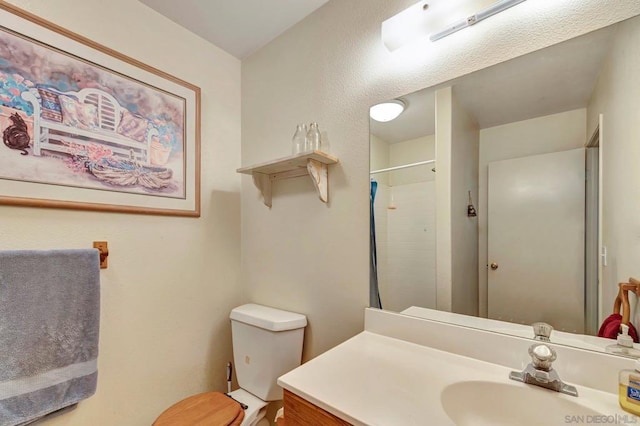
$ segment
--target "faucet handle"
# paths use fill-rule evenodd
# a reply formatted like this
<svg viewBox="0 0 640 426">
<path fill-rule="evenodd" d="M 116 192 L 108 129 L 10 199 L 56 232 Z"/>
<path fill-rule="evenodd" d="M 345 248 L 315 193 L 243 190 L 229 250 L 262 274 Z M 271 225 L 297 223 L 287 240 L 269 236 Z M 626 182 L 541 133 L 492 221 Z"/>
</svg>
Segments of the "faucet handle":
<svg viewBox="0 0 640 426">
<path fill-rule="evenodd" d="M 534 367 L 539 370 L 548 371 L 550 370 L 553 362 L 557 357 L 555 350 L 547 345 L 542 343 L 530 345 L 528 352 L 532 359 L 532 363 Z"/>
<path fill-rule="evenodd" d="M 550 336 L 553 330 L 553 328 L 551 325 L 544 322 L 537 322 L 532 324 L 535 336 L 533 340 L 537 340 L 549 342 L 550 340 Z"/>
</svg>

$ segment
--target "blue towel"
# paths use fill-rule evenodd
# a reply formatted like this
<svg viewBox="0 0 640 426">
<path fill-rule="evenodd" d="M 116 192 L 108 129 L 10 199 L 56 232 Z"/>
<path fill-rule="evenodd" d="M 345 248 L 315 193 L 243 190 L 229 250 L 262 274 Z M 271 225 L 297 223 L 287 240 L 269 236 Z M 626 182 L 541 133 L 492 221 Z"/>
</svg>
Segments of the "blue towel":
<svg viewBox="0 0 640 426">
<path fill-rule="evenodd" d="M 79 402 L 95 393 L 97 382 L 97 359 L 98 351 L 100 292 L 99 277 L 99 252 L 94 249 L 81 250 L 15 251 L 0 252 L 0 426 L 10 426 L 24 424 Z"/>
</svg>

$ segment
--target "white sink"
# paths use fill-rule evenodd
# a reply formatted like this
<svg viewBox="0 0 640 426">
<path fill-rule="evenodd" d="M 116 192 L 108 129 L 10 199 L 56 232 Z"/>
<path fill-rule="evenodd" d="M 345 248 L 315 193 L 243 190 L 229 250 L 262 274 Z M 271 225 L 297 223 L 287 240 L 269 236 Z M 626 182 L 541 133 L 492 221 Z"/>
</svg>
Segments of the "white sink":
<svg viewBox="0 0 640 426">
<path fill-rule="evenodd" d="M 356 426 L 374 425 L 433 426 L 511 426 L 532 425 L 539 426 L 603 424 L 638 424 L 638 419 L 620 408 L 617 393 L 618 370 L 632 367 L 632 360 L 570 348 L 560 347 L 556 366 L 561 379 L 577 388 L 578 398 L 509 379 L 511 370 L 521 371 L 530 360 L 527 351 L 532 341 L 376 310 L 368 310 L 367 330 L 357 335 L 279 378 L 278 383 L 283 387 L 336 416 Z M 586 386 L 597 381 L 600 387 Z"/>
<path fill-rule="evenodd" d="M 580 397 L 574 397 L 531 385 L 504 383 L 485 381 L 464 381 L 448 385 L 441 391 L 441 404 L 448 417 L 458 426 L 510 426 L 514 425 L 525 426 L 529 425 L 533 426 L 557 424 L 564 424 L 569 419 L 582 417 L 594 419 L 611 413 L 600 413 L 580 404 Z"/>
</svg>

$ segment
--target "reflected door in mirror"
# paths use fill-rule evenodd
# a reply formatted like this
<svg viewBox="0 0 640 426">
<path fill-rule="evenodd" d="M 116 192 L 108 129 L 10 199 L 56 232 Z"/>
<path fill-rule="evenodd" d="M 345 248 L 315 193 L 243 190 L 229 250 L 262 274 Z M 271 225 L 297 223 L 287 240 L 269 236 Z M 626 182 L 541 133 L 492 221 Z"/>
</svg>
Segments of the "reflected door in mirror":
<svg viewBox="0 0 640 426">
<path fill-rule="evenodd" d="M 488 250 L 490 262 L 499 264 L 499 268 L 488 268 L 488 310 L 490 318 L 525 324 L 543 321 L 553 325 L 554 329 L 578 333 L 584 333 L 584 268 L 585 148 L 564 151 L 489 163 L 488 177 L 489 181 L 488 194 Z"/>
</svg>

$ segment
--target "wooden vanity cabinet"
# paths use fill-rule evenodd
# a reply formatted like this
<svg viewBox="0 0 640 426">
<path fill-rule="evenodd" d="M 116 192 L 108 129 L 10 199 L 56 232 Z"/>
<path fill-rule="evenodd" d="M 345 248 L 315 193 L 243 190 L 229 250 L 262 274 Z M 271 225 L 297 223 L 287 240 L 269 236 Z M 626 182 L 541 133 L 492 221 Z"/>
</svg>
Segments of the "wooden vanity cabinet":
<svg viewBox="0 0 640 426">
<path fill-rule="evenodd" d="M 278 421 L 278 426 L 347 426 L 351 424 L 339 418 L 306 400 L 284 389 L 284 418 Z"/>
</svg>

